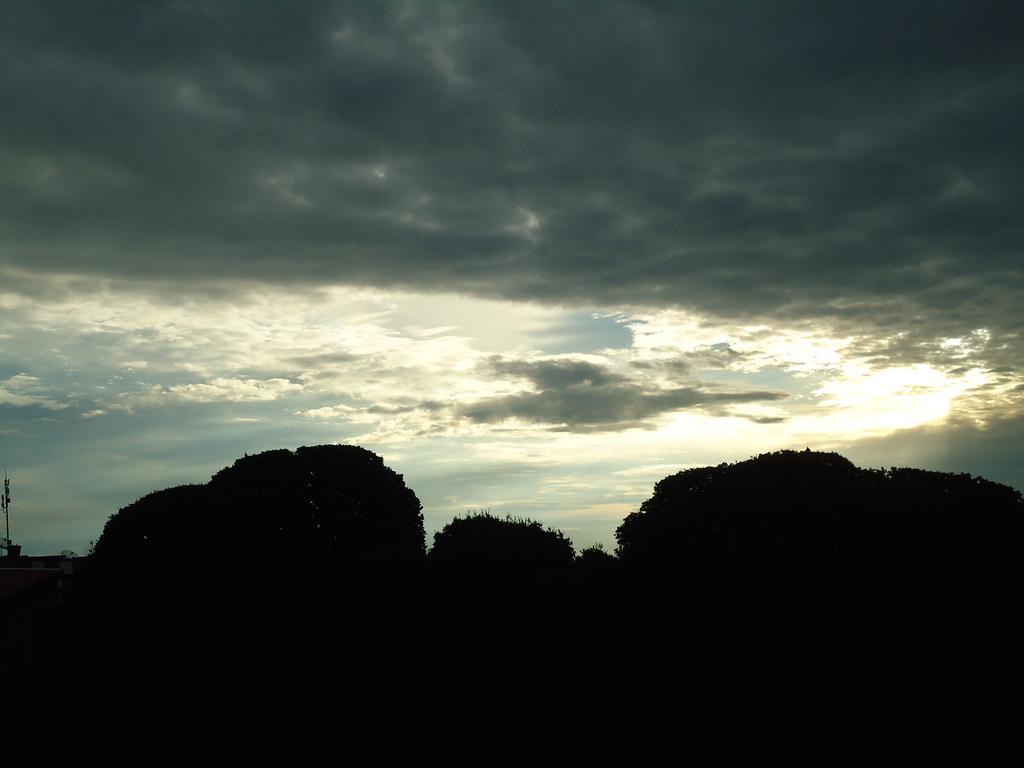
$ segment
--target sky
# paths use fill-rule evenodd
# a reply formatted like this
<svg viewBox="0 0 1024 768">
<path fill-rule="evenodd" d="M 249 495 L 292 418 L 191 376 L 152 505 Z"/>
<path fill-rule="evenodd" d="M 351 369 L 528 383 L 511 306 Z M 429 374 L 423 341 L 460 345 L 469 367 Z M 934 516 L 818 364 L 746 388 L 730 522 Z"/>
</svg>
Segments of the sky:
<svg viewBox="0 0 1024 768">
<path fill-rule="evenodd" d="M 71 2 L 7 0 L 0 34 L 0 462 L 12 477 L 11 538 L 28 552 L 85 551 L 111 514 L 153 489 L 203 481 L 244 453 L 325 443 L 357 443 L 381 455 L 421 498 L 428 535 L 470 508 L 529 517 L 566 531 L 576 546 L 614 546 L 614 530 L 666 474 L 787 448 L 839 451 L 864 467 L 910 466 L 971 473 L 1024 489 L 1024 45 L 1024 5 L 1011 2 L 432 2 Z"/>
</svg>

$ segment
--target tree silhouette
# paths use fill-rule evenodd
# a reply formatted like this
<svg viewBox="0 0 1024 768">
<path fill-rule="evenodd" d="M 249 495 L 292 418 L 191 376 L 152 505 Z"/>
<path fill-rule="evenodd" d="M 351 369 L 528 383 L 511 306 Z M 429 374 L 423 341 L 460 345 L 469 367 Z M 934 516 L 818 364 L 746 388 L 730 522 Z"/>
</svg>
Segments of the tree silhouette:
<svg viewBox="0 0 1024 768">
<path fill-rule="evenodd" d="M 209 483 L 157 491 L 118 511 L 109 519 L 95 548 L 97 568 L 113 567 L 117 563 L 145 566 L 146 571 L 174 568 L 190 553 L 201 554 L 207 563 L 211 558 L 258 554 L 295 554 L 334 566 L 354 558 L 414 563 L 424 557 L 425 545 L 420 501 L 399 475 L 383 464 L 381 457 L 356 446 L 327 446 L 269 451 L 245 457 L 215 474 Z"/>
<path fill-rule="evenodd" d="M 455 519 L 435 534 L 429 557 L 433 565 L 449 568 L 468 568 L 482 570 L 546 567 L 568 567 L 574 561 L 574 552 L 571 542 L 561 531 L 544 528 L 539 521 L 509 516 L 499 518 L 484 510 Z"/>
<path fill-rule="evenodd" d="M 101 566 L 140 568 L 163 562 L 186 549 L 195 547 L 202 551 L 208 547 L 214 552 L 220 543 L 204 531 L 204 519 L 209 495 L 204 485 L 184 485 L 152 492 L 120 510 L 109 518 L 99 539 L 92 545 L 93 563 Z"/>
<path fill-rule="evenodd" d="M 1012 549 L 1022 541 L 1022 498 L 1014 489 L 972 476 L 908 469 L 877 470 L 859 469 L 836 453 L 780 451 L 737 463 L 686 470 L 658 481 L 653 495 L 616 530 L 619 557 L 630 565 L 649 567 L 757 565 L 788 568 L 815 567 L 844 568 L 988 567 L 1017 561 Z"/>
<path fill-rule="evenodd" d="M 414 562 L 424 558 L 425 546 L 421 505 L 413 491 L 405 486 L 402 477 L 383 464 L 382 458 L 360 447 L 323 445 L 288 451 L 270 451 L 237 460 L 233 465 L 216 473 L 209 484 L 213 504 L 231 528 L 229 535 L 242 535 L 258 550 L 279 547 L 313 556 L 329 556 L 332 560 L 357 558 L 375 561 Z"/>
<path fill-rule="evenodd" d="M 999 674 L 1021 678 L 1017 654 L 1024 632 L 1019 596 L 1022 501 L 1018 491 L 968 475 L 908 469 L 860 469 L 838 454 L 788 451 L 673 474 L 617 529 L 618 557 L 591 546 L 575 557 L 570 539 L 538 522 L 481 511 L 457 518 L 437 532 L 425 558 L 420 501 L 376 455 L 351 446 L 323 446 L 245 456 L 204 484 L 152 492 L 109 518 L 75 602 L 73 679 L 92 683 L 88 709 L 65 715 L 58 731 L 134 758 L 159 744 L 166 762 L 177 764 L 200 752 L 227 760 L 316 756 L 331 749 L 404 759 L 484 753 L 495 748 L 536 756 L 609 737 L 633 763 L 642 744 L 662 753 L 703 737 L 720 744 L 740 731 L 758 738 L 795 728 L 839 739 L 866 730 L 936 733 L 993 719 L 1000 707 L 978 695 Z"/>
<path fill-rule="evenodd" d="M 268 719 L 291 720 L 294 734 L 303 726 L 300 720 L 330 706 L 338 716 L 331 732 L 368 740 L 379 726 L 363 709 L 383 705 L 384 692 L 377 692 L 382 674 L 391 673 L 410 680 L 415 657 L 392 648 L 408 631 L 401 606 L 409 603 L 425 553 L 421 505 L 411 488 L 374 453 L 352 446 L 318 446 L 266 452 L 242 458 L 216 474 L 208 484 L 181 486 L 151 493 L 111 515 L 97 543 L 77 607 L 79 618 L 73 643 L 78 673 L 103 682 L 95 697 L 105 696 L 111 712 L 116 712 L 124 751 L 157 744 L 173 718 L 187 722 L 206 738 L 219 739 L 204 707 L 219 711 L 247 736 L 254 757 L 266 743 L 258 731 Z M 351 687 L 354 698 L 338 702 L 333 692 Z M 289 691 L 308 688 L 306 700 L 289 700 Z M 327 680 L 328 693 L 314 695 L 318 679 Z"/>
</svg>

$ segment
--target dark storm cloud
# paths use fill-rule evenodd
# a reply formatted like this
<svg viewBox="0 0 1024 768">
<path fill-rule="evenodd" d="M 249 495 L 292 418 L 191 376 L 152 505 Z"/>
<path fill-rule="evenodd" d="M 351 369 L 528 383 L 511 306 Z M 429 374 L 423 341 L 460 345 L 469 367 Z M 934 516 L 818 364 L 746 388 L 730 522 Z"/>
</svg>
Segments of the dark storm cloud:
<svg viewBox="0 0 1024 768">
<path fill-rule="evenodd" d="M 626 381 L 625 377 L 611 371 L 607 368 L 590 362 L 567 359 L 561 359 L 538 361 L 504 360 L 499 358 L 491 361 L 491 369 L 498 375 L 529 379 L 539 390 L 554 389 L 572 386 L 585 385 L 600 387 L 619 384 Z"/>
<path fill-rule="evenodd" d="M 764 391 L 715 391 L 694 386 L 660 389 L 627 378 L 596 364 L 572 360 L 516 361 L 493 360 L 490 366 L 496 375 L 528 379 L 537 391 L 490 398 L 465 405 L 458 409 L 458 415 L 479 423 L 495 423 L 513 419 L 548 425 L 564 430 L 578 432 L 605 431 L 647 426 L 657 416 L 685 409 L 700 408 L 716 410 L 735 404 L 785 399 L 784 393 Z"/>
<path fill-rule="evenodd" d="M 639 360 L 631 361 L 630 365 L 637 370 L 661 374 L 671 378 L 690 375 L 694 370 L 705 369 L 723 369 L 742 360 L 744 355 L 734 350 L 727 343 L 718 343 L 673 357 L 659 358 L 648 360 Z"/>
<path fill-rule="evenodd" d="M 31 2 L 8 2 L 0 32 L 0 219 L 3 261 L 36 270 L 91 272 L 192 282 L 199 278 L 393 285 L 565 302 L 686 305 L 721 314 L 785 313 L 795 317 L 837 317 L 866 326 L 1012 330 L 1020 327 L 1024 105 L 1023 5 L 994 2 L 479 3 Z"/>
<path fill-rule="evenodd" d="M 996 419 L 980 427 L 974 422 L 956 423 L 940 426 L 926 426 L 900 431 L 890 436 L 863 439 L 842 447 L 840 451 L 862 466 L 912 466 L 950 472 L 968 472 L 1024 491 L 1024 470 L 1020 461 L 1021 447 L 1024 443 L 1024 418 L 1018 416 L 1012 418 Z"/>
</svg>

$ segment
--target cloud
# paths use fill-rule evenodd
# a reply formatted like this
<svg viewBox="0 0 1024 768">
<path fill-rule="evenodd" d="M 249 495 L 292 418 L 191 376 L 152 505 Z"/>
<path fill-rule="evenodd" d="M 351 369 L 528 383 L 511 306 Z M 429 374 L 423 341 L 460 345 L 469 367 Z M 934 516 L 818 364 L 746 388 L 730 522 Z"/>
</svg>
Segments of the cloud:
<svg viewBox="0 0 1024 768">
<path fill-rule="evenodd" d="M 319 369 L 331 366 L 346 365 L 354 362 L 358 360 L 359 356 L 348 352 L 340 351 L 334 351 L 316 354 L 297 356 L 289 358 L 285 361 L 309 369 Z"/>
<path fill-rule="evenodd" d="M 499 358 L 492 361 L 491 366 L 495 374 L 502 376 L 512 376 L 528 379 L 541 390 L 554 389 L 584 385 L 600 387 L 625 382 L 625 377 L 612 372 L 609 368 L 589 362 L 571 359 L 551 359 L 539 361 L 515 360 L 503 360 Z"/>
<path fill-rule="evenodd" d="M 206 403 L 223 401 L 234 402 L 255 402 L 275 400 L 287 393 L 301 391 L 302 385 L 278 378 L 264 380 L 228 378 L 216 378 L 209 382 L 172 385 L 167 391 L 171 398 L 188 402 Z"/>
<path fill-rule="evenodd" d="M 37 377 L 31 376 L 24 373 L 19 373 L 0 382 L 0 405 L 9 405 L 17 407 L 33 406 L 49 410 L 60 410 L 67 407 L 67 403 L 62 403 L 44 395 L 48 390 Z"/>
<path fill-rule="evenodd" d="M 363 284 L 594 306 L 684 306 L 719 317 L 772 315 L 952 337 L 984 327 L 1001 341 L 1020 331 L 1023 154 L 1017 148 L 1024 125 L 1023 9 L 1006 3 L 869 2 L 845 5 L 731 3 L 299 3 L 283 11 L 277 3 L 150 3 L 132 7 L 25 0 L 9 3 L 0 35 L 0 96 L 17 106 L 0 125 L 0 204 L 4 262 L 33 271 L 94 274 L 164 282 L 168 293 L 191 292 L 218 283 Z"/>
<path fill-rule="evenodd" d="M 594 363 L 569 359 L 555 359 L 536 361 L 492 361 L 491 365 L 496 375 L 524 377 L 534 385 L 535 391 L 483 399 L 460 406 L 457 411 L 460 416 L 478 423 L 497 423 L 512 420 L 545 425 L 576 432 L 609 431 L 648 426 L 656 417 L 677 411 L 696 408 L 725 410 L 729 405 L 780 400 L 788 397 L 784 393 L 765 391 L 716 391 L 706 387 L 691 386 L 660 389 L 632 380 Z"/>
<path fill-rule="evenodd" d="M 362 407 L 340 404 L 299 411 L 297 414 L 308 419 L 332 422 L 340 422 L 360 424 L 372 424 L 394 417 L 420 416 L 444 410 L 445 405 L 434 401 L 409 402 L 402 404 L 379 403 Z"/>
<path fill-rule="evenodd" d="M 961 421 L 940 425 L 929 425 L 902 431 L 886 436 L 849 441 L 838 447 L 858 464 L 869 466 L 912 466 L 951 472 L 968 472 L 1024 490 L 1024 471 L 1020 461 L 1021 447 L 1024 443 L 1024 417 L 1016 417 L 993 420 L 982 428 L 975 422 Z"/>
<path fill-rule="evenodd" d="M 281 378 L 264 379 L 247 379 L 223 377 L 218 377 L 206 382 L 191 382 L 166 386 L 140 383 L 139 388 L 120 392 L 107 407 L 110 411 L 132 412 L 137 408 L 157 408 L 176 403 L 207 404 L 214 403 L 256 403 L 272 401 L 302 392 L 304 386 Z M 106 411 L 97 409 L 82 415 L 89 417 L 103 415 Z"/>
</svg>

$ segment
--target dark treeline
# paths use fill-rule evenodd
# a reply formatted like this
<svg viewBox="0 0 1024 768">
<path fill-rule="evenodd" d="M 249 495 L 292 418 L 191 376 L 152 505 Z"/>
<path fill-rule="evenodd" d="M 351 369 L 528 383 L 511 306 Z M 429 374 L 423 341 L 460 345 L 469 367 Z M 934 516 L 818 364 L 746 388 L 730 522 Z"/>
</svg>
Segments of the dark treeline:
<svg viewBox="0 0 1024 768">
<path fill-rule="evenodd" d="M 835 748 L 890 736 L 944 742 L 1010 734 L 1017 726 L 1024 610 L 1019 599 L 1024 504 L 1018 491 L 979 478 L 909 469 L 864 470 L 835 454 L 784 451 L 729 465 L 687 470 L 666 478 L 616 532 L 617 551 L 590 548 L 576 554 L 568 537 L 531 520 L 496 517 L 484 511 L 453 520 L 426 547 L 420 501 L 377 455 L 352 446 L 321 446 L 247 456 L 203 484 L 152 492 L 110 517 L 62 618 L 58 664 L 36 690 L 4 705 L 6 739 L 26 751 L 19 764 L 57 764 L 66 755 L 140 764 L 240 763 L 247 760 L 342 761 L 356 756 L 496 760 L 510 755 L 643 758 L 669 749 L 678 758 L 700 745 L 803 744 L 824 739 Z"/>
</svg>

